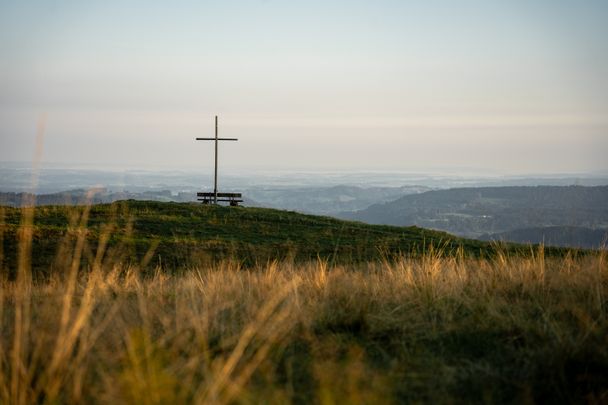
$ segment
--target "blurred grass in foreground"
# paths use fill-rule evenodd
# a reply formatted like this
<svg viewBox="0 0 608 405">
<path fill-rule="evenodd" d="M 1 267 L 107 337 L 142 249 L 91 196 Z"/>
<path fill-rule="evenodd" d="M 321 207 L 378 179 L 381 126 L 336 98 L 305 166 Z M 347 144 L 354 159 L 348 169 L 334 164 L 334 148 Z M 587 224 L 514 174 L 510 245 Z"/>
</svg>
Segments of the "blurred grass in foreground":
<svg viewBox="0 0 608 405">
<path fill-rule="evenodd" d="M 491 258 L 472 258 L 460 250 L 449 254 L 430 248 L 415 257 L 350 265 L 331 264 L 328 260 L 302 262 L 274 261 L 242 268 L 238 260 L 226 260 L 200 267 L 184 262 L 182 271 L 170 275 L 161 269 L 143 274 L 155 252 L 153 243 L 139 263 L 121 263 L 117 248 L 109 249 L 115 225 L 99 226 L 94 247 L 88 244 L 90 207 L 74 210 L 54 261 L 54 270 L 44 277 L 32 278 L 34 210 L 24 209 L 18 235 L 18 260 L 9 279 L 7 271 L 0 280 L 0 403 L 15 404 L 44 403 L 270 403 L 515 402 L 607 403 L 608 399 L 608 263 L 605 250 L 581 256 L 545 257 L 542 246 L 525 256 L 501 252 L 497 247 Z M 6 214 L 0 207 L 0 224 Z"/>
</svg>

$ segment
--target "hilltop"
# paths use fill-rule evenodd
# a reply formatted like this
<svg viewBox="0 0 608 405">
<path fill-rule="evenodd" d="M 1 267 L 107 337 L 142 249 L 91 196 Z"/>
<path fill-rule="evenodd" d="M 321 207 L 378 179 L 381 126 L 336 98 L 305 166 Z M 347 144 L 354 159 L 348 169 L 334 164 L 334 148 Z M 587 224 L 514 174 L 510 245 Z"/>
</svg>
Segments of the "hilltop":
<svg viewBox="0 0 608 405">
<path fill-rule="evenodd" d="M 295 186 L 265 185 L 240 189 L 243 193 L 246 206 L 253 207 L 263 207 L 287 210 L 319 215 L 331 215 L 337 212 L 346 211 L 354 211 L 366 208 L 376 203 L 392 201 L 404 195 L 426 191 L 431 189 L 423 186 L 379 187 L 366 187 L 342 185 L 330 186 Z M 45 194 L 34 194 L 23 192 L 0 192 L 0 204 L 15 207 L 32 202 L 37 206 L 48 205 L 83 205 L 88 202 L 95 204 L 110 203 L 122 200 L 136 200 L 170 202 L 192 202 L 196 191 L 173 191 L 169 189 L 156 189 L 133 191 L 124 190 L 118 191 L 100 187 L 95 189 L 95 193 L 91 197 L 89 190 L 85 188 L 68 190 Z"/>
<path fill-rule="evenodd" d="M 445 233 L 414 227 L 402 227 L 366 224 L 272 209 L 257 208 L 209 206 L 190 203 L 170 203 L 128 200 L 109 204 L 93 205 L 89 207 L 47 206 L 35 208 L 35 220 L 32 263 L 34 269 L 46 273 L 55 266 L 57 253 L 64 240 L 76 234 L 80 214 L 90 209 L 85 225 L 87 247 L 83 261 L 92 263 L 97 243 L 108 236 L 110 249 L 105 260 L 138 264 L 146 257 L 151 267 L 158 265 L 170 270 L 187 268 L 227 259 L 236 260 L 246 265 L 277 260 L 307 261 L 320 259 L 343 263 L 374 261 L 400 254 L 415 255 L 433 246 L 452 252 L 461 247 L 466 254 L 476 256 L 491 255 L 494 245 L 484 242 L 459 238 Z M 4 206 L 5 218 L 4 244 L 5 264 L 14 269 L 16 250 L 16 233 L 19 226 L 21 210 Z M 516 249 L 516 245 L 510 245 L 509 249 Z"/>
</svg>

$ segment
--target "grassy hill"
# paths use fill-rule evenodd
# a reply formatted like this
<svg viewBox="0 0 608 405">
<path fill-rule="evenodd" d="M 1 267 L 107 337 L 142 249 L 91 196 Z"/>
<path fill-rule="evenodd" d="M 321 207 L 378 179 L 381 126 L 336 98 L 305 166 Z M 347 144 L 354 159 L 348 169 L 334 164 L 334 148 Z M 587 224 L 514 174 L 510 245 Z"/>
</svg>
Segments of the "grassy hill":
<svg viewBox="0 0 608 405">
<path fill-rule="evenodd" d="M 490 243 L 458 238 L 446 233 L 417 228 L 373 225 L 270 209 L 238 207 L 234 208 L 185 203 L 168 203 L 130 200 L 109 204 L 103 204 L 84 207 L 48 206 L 35 208 L 32 266 L 35 271 L 46 273 L 57 267 L 57 253 L 77 232 L 79 226 L 86 230 L 86 246 L 83 260 L 92 264 L 98 242 L 107 236 L 110 248 L 103 259 L 124 263 L 139 264 L 147 254 L 147 267 L 155 267 L 159 264 L 168 269 L 181 269 L 203 265 L 220 260 L 230 259 L 238 261 L 247 266 L 268 261 L 292 259 L 298 261 L 322 259 L 340 263 L 354 263 L 380 259 L 402 254 L 417 255 L 432 245 L 452 252 L 461 247 L 466 254 L 476 256 L 491 255 L 494 248 Z M 5 265 L 15 269 L 17 236 L 21 214 L 19 209 L 5 207 L 3 247 Z M 509 249 L 518 249 L 517 245 L 510 245 Z"/>
<path fill-rule="evenodd" d="M 550 258 L 567 250 L 550 249 L 543 254 L 496 254 L 493 245 L 422 229 L 370 225 L 267 209 L 213 207 L 190 204 L 126 201 L 118 203 L 76 207 L 56 206 L 19 209 L 0 207 L 0 267 L 14 271 L 18 251 L 24 263 L 31 259 L 35 272 L 31 278 L 26 264 L 12 281 L 0 275 L 0 368 L 0 403 L 11 403 L 271 403 L 606 403 L 608 382 L 607 318 L 608 274 L 606 251 Z M 142 274 L 130 264 L 146 269 L 161 264 L 163 270 Z M 437 255 L 430 243 L 452 254 L 460 246 L 462 254 Z M 508 252 L 531 251 L 523 245 L 506 245 Z M 31 231 L 33 245 L 31 255 L 25 248 Z M 401 252 L 413 256 L 381 261 Z"/>
</svg>

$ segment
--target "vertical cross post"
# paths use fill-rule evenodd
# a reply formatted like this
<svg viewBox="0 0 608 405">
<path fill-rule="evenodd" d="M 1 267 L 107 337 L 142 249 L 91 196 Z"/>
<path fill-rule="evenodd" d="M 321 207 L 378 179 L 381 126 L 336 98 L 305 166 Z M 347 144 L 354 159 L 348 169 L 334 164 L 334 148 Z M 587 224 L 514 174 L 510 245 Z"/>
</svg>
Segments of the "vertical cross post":
<svg viewBox="0 0 608 405">
<path fill-rule="evenodd" d="M 215 119 L 215 162 L 214 183 L 214 204 L 218 205 L 217 204 L 217 195 L 218 191 L 217 186 L 217 182 L 218 160 L 218 118 L 216 114 Z"/>
<path fill-rule="evenodd" d="M 215 116 L 215 138 L 196 138 L 196 140 L 209 140 L 215 142 L 215 160 L 214 169 L 215 167 L 214 174 L 214 192 L 213 190 L 214 198 L 214 204 L 217 204 L 218 192 L 218 141 L 237 141 L 237 138 L 218 138 L 218 118 L 219 117 Z"/>
</svg>

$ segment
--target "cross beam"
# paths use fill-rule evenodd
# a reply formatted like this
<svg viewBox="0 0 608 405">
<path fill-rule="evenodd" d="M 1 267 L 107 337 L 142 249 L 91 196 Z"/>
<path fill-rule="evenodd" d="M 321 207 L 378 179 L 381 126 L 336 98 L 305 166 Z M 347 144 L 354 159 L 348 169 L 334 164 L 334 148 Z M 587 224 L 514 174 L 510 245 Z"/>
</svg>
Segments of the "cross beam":
<svg viewBox="0 0 608 405">
<path fill-rule="evenodd" d="M 215 138 L 196 138 L 196 140 L 206 140 L 215 141 L 215 160 L 214 183 L 214 193 L 213 191 L 214 199 L 214 204 L 217 204 L 218 198 L 217 176 L 218 168 L 218 141 L 237 141 L 237 138 L 218 138 L 218 118 L 219 117 L 215 116 Z"/>
</svg>

